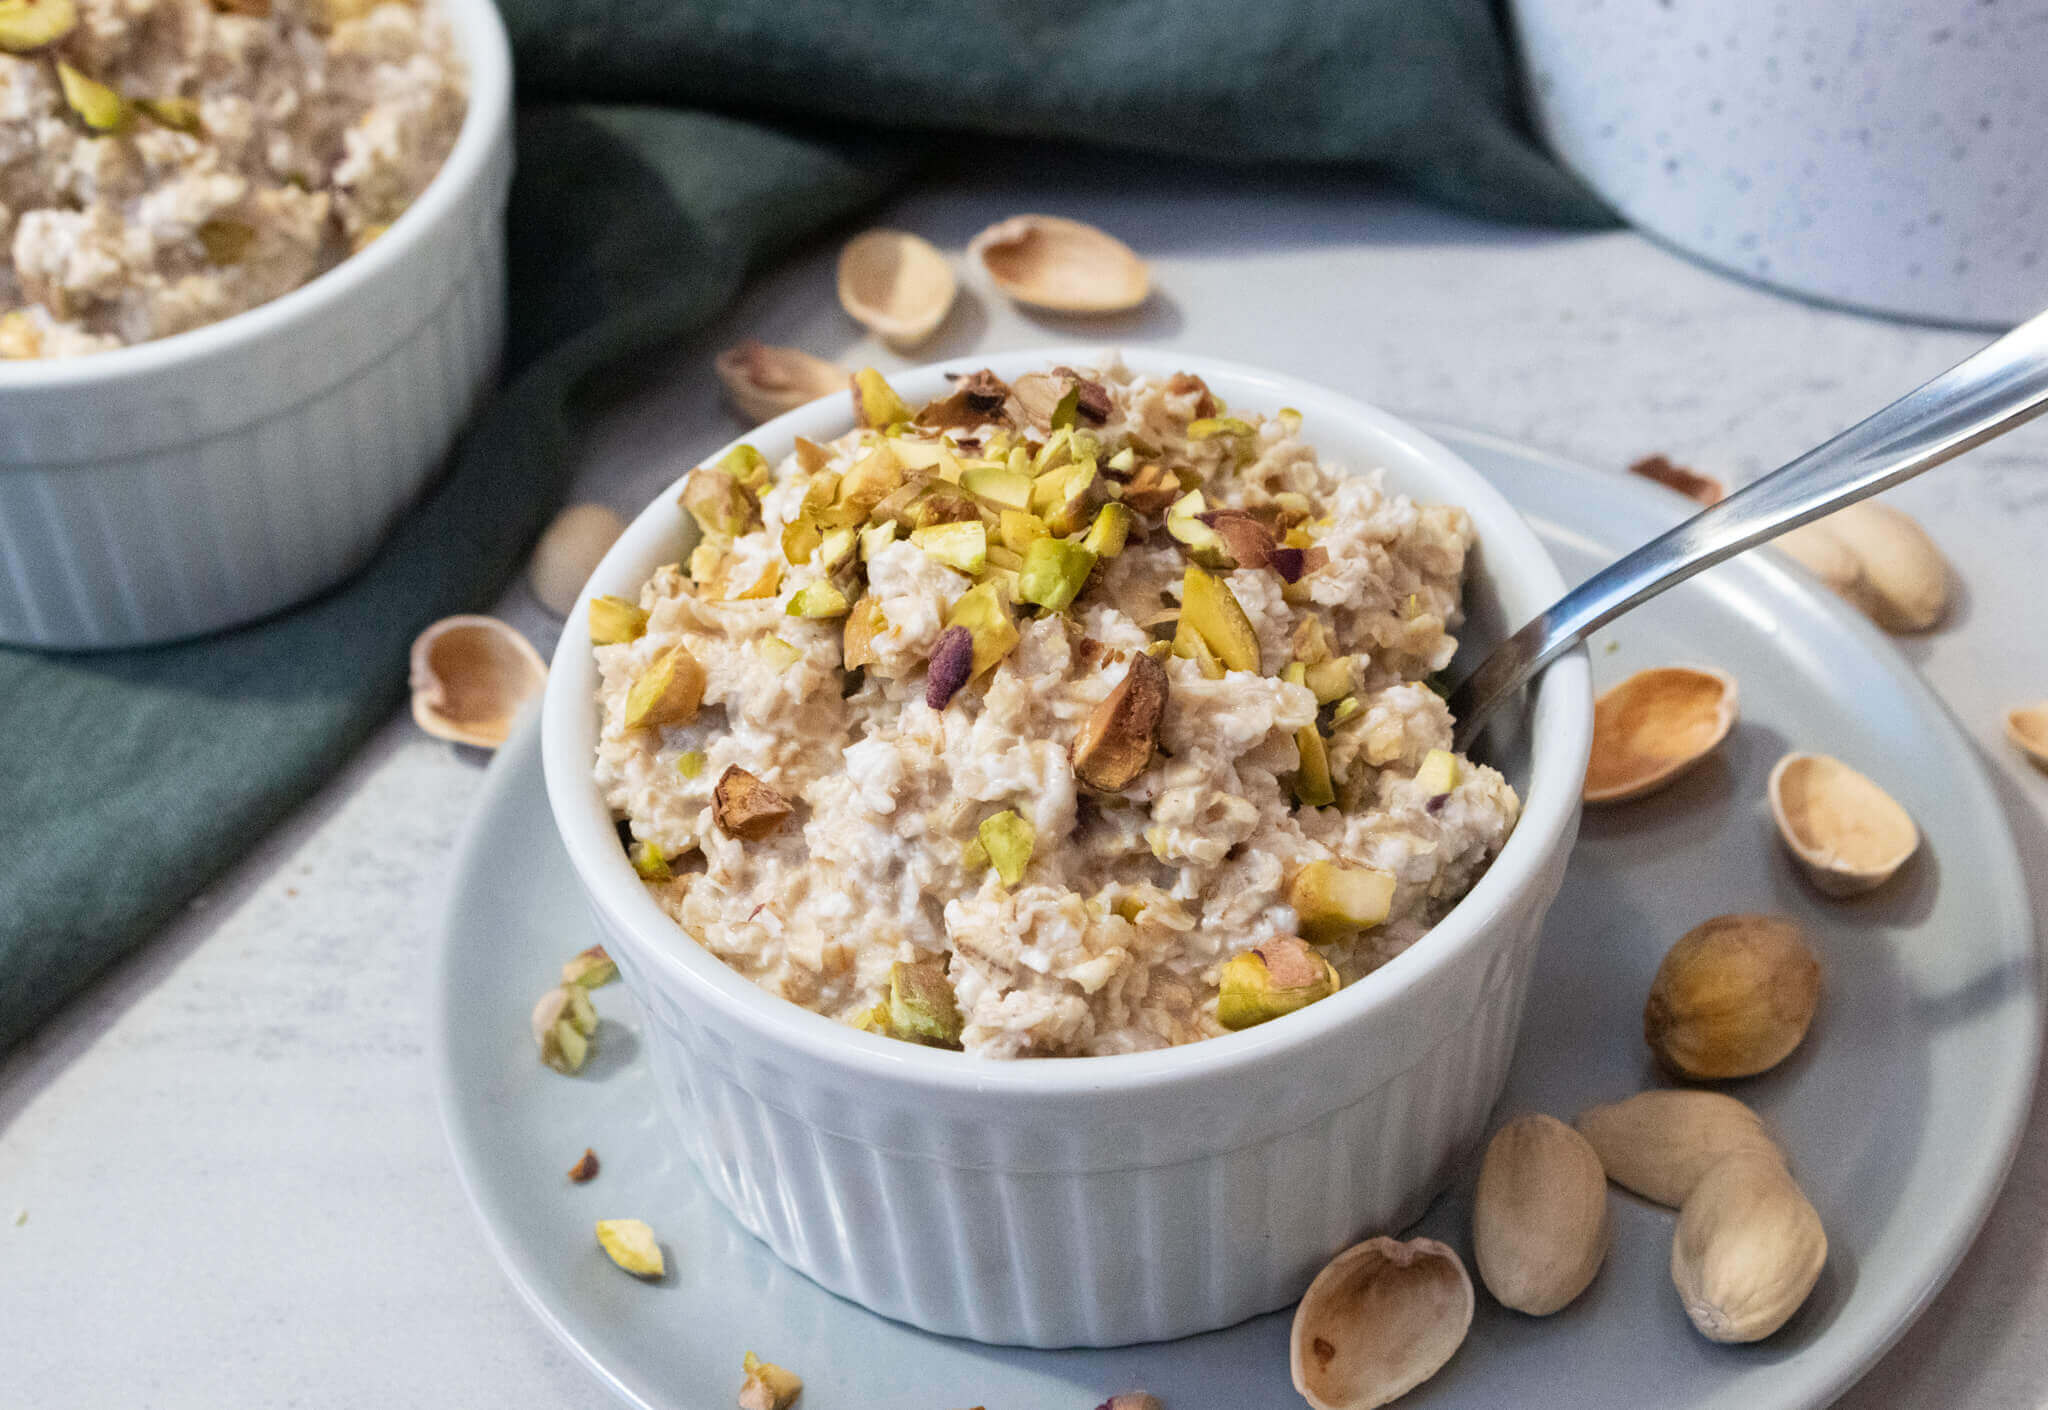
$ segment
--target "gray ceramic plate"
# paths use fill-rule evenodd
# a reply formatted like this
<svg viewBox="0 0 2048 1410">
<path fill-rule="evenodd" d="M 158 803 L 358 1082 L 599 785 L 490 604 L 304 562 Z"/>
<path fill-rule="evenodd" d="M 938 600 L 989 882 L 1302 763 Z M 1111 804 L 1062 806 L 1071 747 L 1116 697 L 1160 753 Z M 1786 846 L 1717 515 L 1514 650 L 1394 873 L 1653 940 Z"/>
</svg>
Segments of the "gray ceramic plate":
<svg viewBox="0 0 2048 1410">
<path fill-rule="evenodd" d="M 1878 633 L 1775 561 L 1753 554 L 1631 614 L 1594 645 L 1595 672 L 1603 685 L 1645 665 L 1716 664 L 1741 679 L 1743 719 L 1718 756 L 1655 798 L 1591 815 L 1549 925 L 1504 1111 L 1572 1112 L 1655 1082 L 1639 1034 L 1641 996 L 1665 947 L 1699 919 L 1735 909 L 1783 910 L 1809 926 L 1826 968 L 1827 996 L 1807 1043 L 1775 1073 L 1733 1087 L 1774 1124 L 1829 1231 L 1830 1261 L 1812 1300 L 1777 1338 L 1753 1348 L 1712 1347 L 1691 1331 L 1667 1279 L 1670 1214 L 1614 1192 L 1614 1250 L 1589 1292 L 1562 1314 L 1538 1322 L 1481 1302 L 1469 1340 L 1448 1368 L 1403 1406 L 1772 1409 L 1823 1405 L 1873 1362 L 1936 1292 L 1978 1228 L 2007 1167 L 2029 1098 L 2040 1028 L 2029 914 L 2013 842 L 1974 755 L 1939 703 Z M 723 1410 L 733 1404 L 742 1350 L 752 1348 L 804 1375 L 806 1410 L 1091 1407 L 1115 1389 L 1148 1388 L 1176 1410 L 1297 1404 L 1287 1381 L 1284 1314 L 1179 1343 L 1106 1351 L 1032 1352 L 947 1341 L 882 1320 L 794 1275 L 721 1213 L 667 1137 L 638 1042 L 639 1018 L 621 986 L 600 991 L 600 1053 L 577 1081 L 541 1069 L 526 1031 L 526 1012 L 562 960 L 595 938 L 550 824 L 531 727 L 501 751 L 460 855 L 440 961 L 438 1073 L 445 1122 L 462 1178 L 505 1268 L 542 1320 L 628 1403 L 667 1410 Z M 1770 764 L 1791 747 L 1830 751 L 1875 776 L 1911 810 L 1925 832 L 1924 851 L 1887 887 L 1854 902 L 1825 901 L 1796 876 L 1772 832 L 1762 793 Z M 1572 580 L 1679 519 L 1687 506 L 1664 492 L 1458 431 L 1439 429 L 1530 517 Z M 622 1215 L 649 1220 L 669 1250 L 670 1274 L 652 1286 L 620 1274 L 593 1244 L 592 1220 Z M 1420 1226 L 1468 1250 L 1469 1176 Z M 563 1173 L 587 1144 L 600 1153 L 603 1173 L 579 1187 Z"/>
</svg>

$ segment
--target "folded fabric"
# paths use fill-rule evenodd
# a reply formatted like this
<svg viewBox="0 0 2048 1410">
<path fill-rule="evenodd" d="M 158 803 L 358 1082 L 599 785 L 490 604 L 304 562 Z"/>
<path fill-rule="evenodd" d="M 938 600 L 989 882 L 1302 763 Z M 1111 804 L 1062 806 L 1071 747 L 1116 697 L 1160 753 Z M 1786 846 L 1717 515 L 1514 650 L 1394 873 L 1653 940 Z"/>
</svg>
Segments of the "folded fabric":
<svg viewBox="0 0 2048 1410">
<path fill-rule="evenodd" d="M 468 434 L 447 472 L 363 573 L 326 597 L 262 623 L 181 646 L 91 655 L 0 652 L 0 1049 L 13 1044 L 106 966 L 149 935 L 330 775 L 400 701 L 409 640 L 433 618 L 491 602 L 562 495 L 579 416 L 613 367 L 700 327 L 730 300 L 749 269 L 888 193 L 951 131 L 1075 139 L 1238 162 L 1281 159 L 1372 164 L 1466 210 L 1564 224 L 1604 223 L 1606 211 L 1540 155 L 1516 125 L 1507 57 L 1485 0 L 1084 0 L 1060 6 L 939 0 L 724 0 L 668 6 L 597 0 L 507 0 L 523 95 L 556 99 L 521 109 L 511 221 L 509 382 Z M 754 120 L 678 109 L 717 106 Z"/>
</svg>

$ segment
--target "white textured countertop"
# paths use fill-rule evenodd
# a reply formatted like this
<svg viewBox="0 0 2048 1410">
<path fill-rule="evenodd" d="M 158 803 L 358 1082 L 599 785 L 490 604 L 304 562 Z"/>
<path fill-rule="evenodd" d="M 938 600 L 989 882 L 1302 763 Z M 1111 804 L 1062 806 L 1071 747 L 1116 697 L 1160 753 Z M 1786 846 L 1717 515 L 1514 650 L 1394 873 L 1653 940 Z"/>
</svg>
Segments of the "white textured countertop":
<svg viewBox="0 0 2048 1410">
<path fill-rule="evenodd" d="M 431 1406 L 444 1410 L 601 1404 L 603 1393 L 535 1321 L 497 1270 L 456 1183 L 434 1109 L 423 1032 L 445 869 L 480 778 L 480 764 L 394 720 L 343 775 L 158 939 L 0 1064 L 0 1405 L 26 1407 Z M 961 308 L 919 361 L 1047 341 L 1163 342 L 1317 378 L 1399 411 L 1482 427 L 1602 467 L 1658 451 L 1734 482 L 1750 479 L 1959 359 L 1982 339 L 1817 309 L 1725 280 L 1631 234 L 1566 235 L 1487 226 L 1330 178 L 1220 182 L 1140 163 L 1018 161 L 899 203 L 881 217 L 957 250 L 981 224 L 1021 209 L 1051 209 L 1104 223 L 1156 260 L 1157 296 L 1138 317 L 1089 328 L 1022 316 L 969 279 Z M 1958 564 L 1965 586 L 1946 627 L 1899 645 L 1922 668 L 1986 756 L 2034 871 L 2037 915 L 2048 935 L 2048 778 L 2017 760 L 1999 736 L 2005 706 L 2048 695 L 2048 595 L 2040 590 L 2048 517 L 2048 432 L 2035 427 L 1896 492 Z M 1844 1406 L 2037 1408 L 2048 1396 L 2048 1123 L 2038 1102 L 2033 1130 L 1987 1230 L 1932 1308 Z M 646 375 L 593 439 L 586 494 L 629 512 L 738 427 L 716 404 L 709 351 L 747 334 L 892 368 L 904 362 L 861 343 L 831 297 L 831 249 L 819 247 L 762 280 L 711 337 Z M 553 629 L 521 590 L 503 609 L 548 647 Z"/>
</svg>

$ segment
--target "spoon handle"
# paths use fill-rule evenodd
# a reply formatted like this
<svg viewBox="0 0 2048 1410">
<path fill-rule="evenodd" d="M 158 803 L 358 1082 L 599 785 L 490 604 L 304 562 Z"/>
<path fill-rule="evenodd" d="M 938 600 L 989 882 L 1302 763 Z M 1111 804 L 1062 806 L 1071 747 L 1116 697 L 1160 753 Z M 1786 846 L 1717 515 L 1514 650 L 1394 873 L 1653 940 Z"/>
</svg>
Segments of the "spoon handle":
<svg viewBox="0 0 2048 1410">
<path fill-rule="evenodd" d="M 1664 590 L 1742 551 L 1941 464 L 2048 410 L 2048 312 L 2037 315 L 1954 367 L 1869 417 L 1597 572 L 1496 647 L 1450 694 L 1458 748 L 1468 748 L 1487 716 L 1551 661 L 1580 643 L 1589 633 Z"/>
</svg>

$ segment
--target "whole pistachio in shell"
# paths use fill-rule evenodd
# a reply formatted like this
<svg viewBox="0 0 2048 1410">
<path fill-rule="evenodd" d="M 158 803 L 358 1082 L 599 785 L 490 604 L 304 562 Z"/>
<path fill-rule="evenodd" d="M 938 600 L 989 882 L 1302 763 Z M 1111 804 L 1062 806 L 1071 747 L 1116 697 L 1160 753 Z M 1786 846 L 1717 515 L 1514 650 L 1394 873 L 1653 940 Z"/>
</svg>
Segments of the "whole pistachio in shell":
<svg viewBox="0 0 2048 1410">
<path fill-rule="evenodd" d="M 791 347 L 775 346 L 751 340 L 721 351 L 714 360 L 714 370 L 733 407 L 752 424 L 760 424 L 814 400 L 841 392 L 846 386 L 849 374 L 836 364 Z"/>
<path fill-rule="evenodd" d="M 1438 1241 L 1420 1237 L 1406 1242 L 1376 1236 L 1339 1253 L 1314 1279 L 1297 1307 L 1291 1331 L 1290 1366 L 1294 1386 L 1315 1410 L 1369 1410 L 1397 1399 L 1433 1376 L 1455 1353 L 1469 1330 L 1475 1298 L 1469 1276 L 1455 1251 Z"/>
<path fill-rule="evenodd" d="M 1018 215 L 982 230 L 969 245 L 970 257 L 979 261 L 997 287 L 1015 302 L 1054 311 L 1077 314 L 1103 314 L 1130 309 L 1142 303 L 1149 293 L 1149 271 L 1144 261 L 1120 240 L 1093 226 L 1067 218 L 1043 215 Z"/>
<path fill-rule="evenodd" d="M 1741 1101 L 1724 1093 L 1692 1089 L 1648 1090 L 1619 1102 L 1588 1108 L 1575 1124 L 1597 1155 L 1609 1179 L 1643 1198 L 1674 1208 L 1680 1207 L 1707 1171 L 1728 1155 L 1743 1152 L 1780 1153 L 1758 1115 Z"/>
<path fill-rule="evenodd" d="M 1725 1343 L 1754 1342 L 1775 1333 L 1806 1301 L 1826 1261 L 1827 1242 L 1821 1219 L 1780 1160 L 1770 1153 L 1742 1152 L 1727 1156 L 1704 1175 L 1682 1206 L 1672 1246 L 1671 1275 L 1691 1321 L 1708 1340 Z"/>
<path fill-rule="evenodd" d="M 1549 1115 L 1531 1114 L 1516 1118 L 1496 1132 L 1484 1156 L 1475 1197 L 1472 1232 L 1475 1259 L 1483 1284 L 1505 1307 L 1542 1317 L 1563 1309 L 1585 1289 L 1600 1268 L 1610 1243 L 1605 1173 L 1596 1151 L 1578 1131 Z"/>
<path fill-rule="evenodd" d="M 1949 594 L 1947 561 L 1915 518 L 1888 504 L 1866 499 L 1779 537 L 1774 545 L 1805 566 L 1834 591 L 1886 630 L 1898 633 L 1922 632 L 1935 626 L 1945 614 Z"/>
<path fill-rule="evenodd" d="M 1917 827 L 1903 807 L 1870 778 L 1828 755 L 1795 753 L 1784 756 L 1773 769 L 1767 784 L 1768 800 L 1781 837 L 1817 888 L 1829 896 L 1846 897 L 1869 891 L 1889 880 L 1920 846 Z"/>
<path fill-rule="evenodd" d="M 1757 914 L 1732 914 L 1711 919 L 1683 935 L 1666 954 L 1653 981 L 1644 1010 L 1644 1036 L 1653 1053 L 1672 1072 L 1698 1081 L 1753 1076 L 1774 1066 L 1795 1050 L 1810 1025 L 1821 991 L 1820 967 L 1798 926 L 1787 918 Z"/>
</svg>

